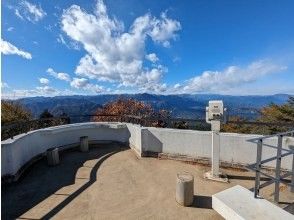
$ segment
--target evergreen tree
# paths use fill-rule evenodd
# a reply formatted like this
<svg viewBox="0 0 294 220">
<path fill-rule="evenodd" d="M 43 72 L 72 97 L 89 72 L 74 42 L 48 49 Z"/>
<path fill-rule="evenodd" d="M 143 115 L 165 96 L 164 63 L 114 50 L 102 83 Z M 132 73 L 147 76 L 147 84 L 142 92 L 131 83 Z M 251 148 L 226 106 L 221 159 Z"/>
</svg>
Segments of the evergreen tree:
<svg viewBox="0 0 294 220">
<path fill-rule="evenodd" d="M 45 109 L 40 115 L 39 117 L 40 119 L 53 118 L 54 116 L 47 110 L 49 109 Z"/>
</svg>

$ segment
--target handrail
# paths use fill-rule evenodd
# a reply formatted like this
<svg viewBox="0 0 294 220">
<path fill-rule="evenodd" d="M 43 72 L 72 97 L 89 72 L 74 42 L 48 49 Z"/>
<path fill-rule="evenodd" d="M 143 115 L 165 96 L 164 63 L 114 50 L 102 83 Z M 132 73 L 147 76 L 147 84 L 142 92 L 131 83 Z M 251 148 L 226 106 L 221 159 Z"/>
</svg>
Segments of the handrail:
<svg viewBox="0 0 294 220">
<path fill-rule="evenodd" d="M 83 115 L 70 115 L 48 118 L 36 119 L 25 121 L 22 120 L 17 122 L 3 124 L 1 128 L 2 138 L 12 138 L 16 135 L 40 128 L 57 125 L 59 120 L 61 122 L 58 124 L 66 124 L 70 123 L 71 119 L 77 118 L 81 118 L 85 117 L 91 120 L 96 117 L 102 117 L 112 118 L 111 121 L 124 121 L 139 124 L 143 126 L 161 126 L 168 127 L 173 126 L 181 128 L 188 128 L 193 123 L 197 123 L 196 127 L 198 126 L 205 130 L 208 129 L 209 131 L 209 126 L 204 119 L 198 118 L 176 118 L 168 116 L 167 117 L 163 117 L 159 115 L 150 115 L 146 116 L 142 115 L 132 115 L 110 114 L 87 114 Z M 289 128 L 290 129 L 294 128 L 294 124 L 286 122 L 280 123 L 255 122 L 251 121 L 237 121 L 230 121 L 230 120 L 226 123 L 239 124 L 259 125 L 268 126 L 277 125 Z M 254 142 L 262 137 L 257 137 L 249 140 L 248 141 Z M 262 139 L 269 138 L 276 135 L 263 136 Z M 182 125 L 176 124 L 183 122 L 185 123 Z M 282 134 L 287 134 L 290 132 L 279 133 Z M 290 131 L 293 136 L 294 130 Z M 282 149 L 286 152 L 287 150 Z"/>
<path fill-rule="evenodd" d="M 268 135 L 260 137 L 249 139 L 247 141 L 256 143 L 257 142 L 253 142 L 255 141 L 267 139 L 273 137 L 280 136 L 284 136 L 290 134 L 290 135 L 294 135 L 294 130 L 292 130 L 290 131 L 284 132 L 271 135 Z"/>
<path fill-rule="evenodd" d="M 257 152 L 256 163 L 248 165 L 247 168 L 253 171 L 255 171 L 256 175 L 255 179 L 254 196 L 256 199 L 259 195 L 259 191 L 260 189 L 273 183 L 275 183 L 274 201 L 278 203 L 279 201 L 279 193 L 280 189 L 279 186 L 281 182 L 291 187 L 291 192 L 294 192 L 294 149 L 288 149 L 282 148 L 283 142 L 283 137 L 287 135 L 294 135 L 294 130 L 280 133 L 273 135 L 269 135 L 251 139 L 246 140 L 250 142 L 257 143 Z M 285 175 L 281 175 L 281 159 L 289 155 L 293 155 L 292 166 L 292 172 L 290 172 Z M 261 171 L 262 164 L 266 164 L 265 163 L 276 160 L 275 177 L 272 176 L 266 173 Z M 273 148 L 277 150 L 276 156 L 262 160 L 262 150 L 263 146 Z M 273 137 L 278 137 L 277 146 L 268 145 L 263 143 L 263 139 L 264 140 Z M 262 175 L 267 177 L 271 179 L 260 185 L 260 176 Z M 291 176 L 291 182 L 289 183 L 283 178 Z M 282 153 L 282 151 L 287 151 L 287 153 Z"/>
</svg>

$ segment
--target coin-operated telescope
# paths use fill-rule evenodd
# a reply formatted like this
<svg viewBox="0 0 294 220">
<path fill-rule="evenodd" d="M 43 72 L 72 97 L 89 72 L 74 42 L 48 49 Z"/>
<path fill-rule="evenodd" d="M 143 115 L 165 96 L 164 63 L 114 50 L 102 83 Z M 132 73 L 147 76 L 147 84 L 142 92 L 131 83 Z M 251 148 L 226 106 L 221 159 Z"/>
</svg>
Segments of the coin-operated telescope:
<svg viewBox="0 0 294 220">
<path fill-rule="evenodd" d="M 220 124 L 222 123 L 226 123 L 226 108 L 224 108 L 223 101 L 219 100 L 212 100 L 214 101 L 209 101 L 208 107 L 206 107 L 206 122 L 212 125 L 211 129 L 213 131 L 220 131 Z"/>
<path fill-rule="evenodd" d="M 219 100 L 213 100 L 208 102 L 208 107 L 206 107 L 206 122 L 210 124 L 211 124 L 212 142 L 212 151 L 211 162 L 212 166 L 211 171 L 205 173 L 205 178 L 217 181 L 226 182 L 228 182 L 228 180 L 224 175 L 220 173 L 219 169 L 220 153 L 220 139 L 219 135 L 220 127 L 221 123 L 226 123 L 226 108 L 224 108 L 224 106 L 223 101 Z"/>
</svg>

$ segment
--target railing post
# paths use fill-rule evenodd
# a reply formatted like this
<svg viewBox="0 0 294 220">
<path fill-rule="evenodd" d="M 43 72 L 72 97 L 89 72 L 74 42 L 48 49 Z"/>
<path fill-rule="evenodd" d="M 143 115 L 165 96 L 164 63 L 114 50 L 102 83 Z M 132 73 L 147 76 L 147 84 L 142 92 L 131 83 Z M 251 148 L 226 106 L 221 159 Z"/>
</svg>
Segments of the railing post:
<svg viewBox="0 0 294 220">
<path fill-rule="evenodd" d="M 293 155 L 292 164 L 292 168 L 291 183 L 292 184 L 290 188 L 290 189 L 293 194 L 294 190 L 294 153 Z"/>
<path fill-rule="evenodd" d="M 284 136 L 280 135 L 278 137 L 278 144 L 276 165 L 275 176 L 276 180 L 275 181 L 275 185 L 274 200 L 277 204 L 279 201 L 279 194 L 280 178 L 280 173 L 281 163 L 281 159 L 282 143 L 283 137 Z"/>
<path fill-rule="evenodd" d="M 257 145 L 257 150 L 256 167 L 256 173 L 255 184 L 254 197 L 257 198 L 258 194 L 259 196 L 260 180 L 260 172 L 261 166 L 262 150 L 262 139 L 259 139 Z"/>
</svg>

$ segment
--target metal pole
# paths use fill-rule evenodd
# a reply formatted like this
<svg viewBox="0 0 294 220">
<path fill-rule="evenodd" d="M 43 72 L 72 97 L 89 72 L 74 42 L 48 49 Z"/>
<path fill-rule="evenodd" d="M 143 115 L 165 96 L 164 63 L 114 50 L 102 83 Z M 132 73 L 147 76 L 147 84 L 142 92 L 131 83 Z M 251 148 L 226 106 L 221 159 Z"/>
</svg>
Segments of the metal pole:
<svg viewBox="0 0 294 220">
<path fill-rule="evenodd" d="M 278 137 L 278 144 L 276 165 L 275 176 L 276 177 L 275 184 L 274 200 L 277 204 L 279 201 L 279 194 L 280 178 L 280 173 L 281 163 L 281 159 L 282 143 L 283 137 L 284 136 L 280 135 Z"/>
<path fill-rule="evenodd" d="M 219 132 L 217 131 L 212 131 L 212 176 L 217 177 L 218 177 L 220 173 L 219 170 L 220 151 L 220 141 Z"/>
<path fill-rule="evenodd" d="M 293 153 L 292 166 L 292 170 L 291 181 L 291 185 L 292 183 L 290 190 L 291 188 L 291 192 L 294 192 L 294 155 Z"/>
<path fill-rule="evenodd" d="M 257 145 L 257 150 L 256 167 L 256 173 L 255 184 L 254 197 L 257 198 L 258 194 L 259 196 L 260 180 L 260 172 L 261 166 L 262 150 L 262 139 L 259 139 Z"/>
</svg>

